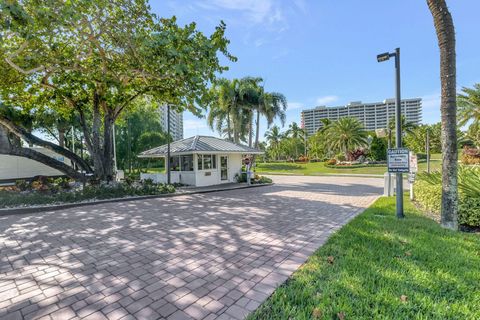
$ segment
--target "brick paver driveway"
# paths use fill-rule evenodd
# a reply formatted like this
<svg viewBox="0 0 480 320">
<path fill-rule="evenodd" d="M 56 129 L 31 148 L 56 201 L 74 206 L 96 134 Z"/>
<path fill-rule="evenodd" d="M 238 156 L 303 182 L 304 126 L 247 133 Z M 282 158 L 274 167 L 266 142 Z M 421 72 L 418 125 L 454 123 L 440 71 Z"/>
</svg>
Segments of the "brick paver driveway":
<svg viewBox="0 0 480 320">
<path fill-rule="evenodd" d="M 257 307 L 333 232 L 365 208 L 380 194 L 382 179 L 335 177 L 275 177 L 276 185 L 249 189 L 89 206 L 54 212 L 0 217 L 0 319 L 7 319 L 136 319 L 241 319 Z"/>
</svg>

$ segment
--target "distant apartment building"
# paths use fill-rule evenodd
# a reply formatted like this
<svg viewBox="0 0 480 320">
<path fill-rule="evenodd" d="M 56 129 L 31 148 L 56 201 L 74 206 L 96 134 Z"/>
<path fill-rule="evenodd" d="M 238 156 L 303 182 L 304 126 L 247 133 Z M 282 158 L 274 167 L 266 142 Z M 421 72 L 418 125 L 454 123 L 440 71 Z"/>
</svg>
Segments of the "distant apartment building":
<svg viewBox="0 0 480 320">
<path fill-rule="evenodd" d="M 172 137 L 173 141 L 175 141 L 183 139 L 183 113 L 177 112 L 170 107 L 170 133 Z M 168 127 L 167 120 L 167 106 L 160 106 L 159 109 L 160 116 L 162 128 L 166 133 Z"/>
<path fill-rule="evenodd" d="M 344 117 L 352 117 L 356 118 L 362 122 L 366 130 L 372 130 L 386 128 L 390 120 L 395 117 L 395 99 L 387 99 L 382 102 L 367 103 L 363 103 L 359 101 L 349 103 L 345 106 L 330 107 L 322 106 L 301 111 L 301 125 L 306 131 L 308 135 L 312 135 L 323 126 L 321 119 L 328 119 L 334 121 Z M 406 117 L 406 121 L 415 124 L 420 124 L 422 120 L 422 105 L 421 98 L 414 98 L 401 100 L 402 114 Z"/>
</svg>

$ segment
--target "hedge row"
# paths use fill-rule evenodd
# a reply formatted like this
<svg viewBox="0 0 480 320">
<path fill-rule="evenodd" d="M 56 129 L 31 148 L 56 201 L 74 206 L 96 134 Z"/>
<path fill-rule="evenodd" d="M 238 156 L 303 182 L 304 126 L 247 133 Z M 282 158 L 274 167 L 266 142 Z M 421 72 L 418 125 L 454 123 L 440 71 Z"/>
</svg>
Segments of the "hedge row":
<svg viewBox="0 0 480 320">
<path fill-rule="evenodd" d="M 442 188 L 440 184 L 433 184 L 420 180 L 415 183 L 415 197 L 417 201 L 423 209 L 436 214 L 440 214 L 441 206 L 441 200 Z M 460 191 L 459 200 L 459 207 L 458 218 L 459 224 L 474 227 L 480 227 L 480 198 L 476 197 L 475 198 L 464 196 Z"/>
</svg>

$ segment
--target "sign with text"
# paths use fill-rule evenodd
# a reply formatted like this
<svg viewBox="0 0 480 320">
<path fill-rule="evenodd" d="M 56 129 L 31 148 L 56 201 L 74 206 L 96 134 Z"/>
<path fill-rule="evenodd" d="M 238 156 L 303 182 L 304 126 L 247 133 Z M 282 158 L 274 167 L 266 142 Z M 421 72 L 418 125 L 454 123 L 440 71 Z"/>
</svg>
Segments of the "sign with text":
<svg viewBox="0 0 480 320">
<path fill-rule="evenodd" d="M 416 153 L 410 151 L 410 171 L 411 173 L 415 173 L 418 172 L 418 161 Z"/>
<path fill-rule="evenodd" d="M 387 154 L 388 172 L 393 173 L 409 173 L 409 150 L 406 148 L 396 148 L 394 149 L 388 149 Z"/>
</svg>

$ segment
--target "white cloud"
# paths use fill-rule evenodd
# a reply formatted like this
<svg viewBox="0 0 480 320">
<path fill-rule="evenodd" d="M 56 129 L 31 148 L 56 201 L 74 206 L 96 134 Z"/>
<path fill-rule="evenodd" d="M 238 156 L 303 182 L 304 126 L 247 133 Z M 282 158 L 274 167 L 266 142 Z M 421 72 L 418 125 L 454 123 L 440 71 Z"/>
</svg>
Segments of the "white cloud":
<svg viewBox="0 0 480 320">
<path fill-rule="evenodd" d="M 184 126 L 184 130 L 190 130 L 203 129 L 207 128 L 207 124 L 205 120 L 199 119 L 186 119 L 183 124 Z"/>
<path fill-rule="evenodd" d="M 319 97 L 316 101 L 316 104 L 320 106 L 321 106 L 325 105 L 330 104 L 338 100 L 339 98 L 338 96 L 330 95 L 328 96 Z"/>
<path fill-rule="evenodd" d="M 263 23 L 265 22 L 272 23 L 284 20 L 282 9 L 276 4 L 274 0 L 203 0 L 196 3 L 201 7 L 208 9 L 222 9 L 241 12 L 252 22 L 257 23 Z"/>
<path fill-rule="evenodd" d="M 287 109 L 290 110 L 300 109 L 304 108 L 304 104 L 299 102 L 288 102 L 288 104 Z"/>
</svg>

